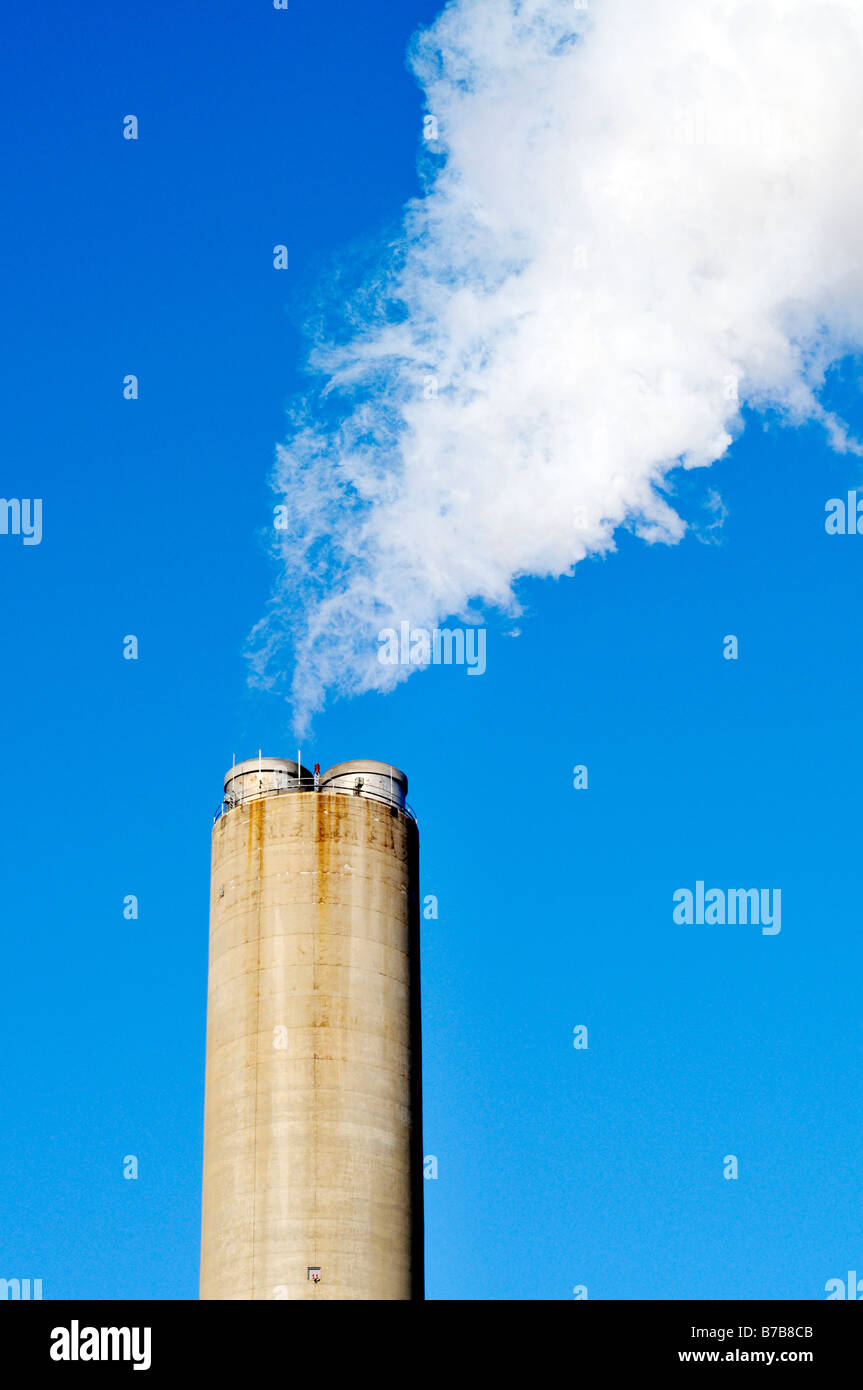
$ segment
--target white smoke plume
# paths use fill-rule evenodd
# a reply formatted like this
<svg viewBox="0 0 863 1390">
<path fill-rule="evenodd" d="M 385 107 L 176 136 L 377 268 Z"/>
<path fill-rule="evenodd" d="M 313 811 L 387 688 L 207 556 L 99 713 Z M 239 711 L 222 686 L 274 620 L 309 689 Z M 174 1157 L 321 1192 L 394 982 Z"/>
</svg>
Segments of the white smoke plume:
<svg viewBox="0 0 863 1390">
<path fill-rule="evenodd" d="M 678 542 L 687 526 L 671 505 L 672 469 L 706 467 L 721 458 L 742 426 L 740 408 L 771 409 L 792 425 L 821 420 L 835 448 L 859 450 L 818 401 L 827 368 L 863 341 L 863 177 L 863 4 L 856 0 L 589 0 L 454 0 L 412 46 L 412 61 L 430 113 L 423 150 L 424 194 L 407 207 L 401 234 L 338 346 L 319 342 L 310 359 L 321 384 L 296 410 L 273 480 L 287 508 L 287 529 L 279 533 L 281 577 L 268 614 L 251 637 L 256 680 L 273 686 L 290 659 L 295 723 L 301 730 L 328 695 L 387 688 L 411 669 L 379 663 L 377 633 L 406 619 L 422 627 L 487 610 L 516 613 L 519 577 L 567 575 L 585 555 L 613 550 L 615 529 L 627 525 L 649 542 Z"/>
</svg>

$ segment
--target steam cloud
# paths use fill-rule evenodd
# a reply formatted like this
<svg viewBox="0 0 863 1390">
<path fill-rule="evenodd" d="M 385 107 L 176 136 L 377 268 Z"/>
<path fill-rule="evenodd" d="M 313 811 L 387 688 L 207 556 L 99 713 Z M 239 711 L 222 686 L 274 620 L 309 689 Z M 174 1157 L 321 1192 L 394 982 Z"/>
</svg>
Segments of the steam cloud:
<svg viewBox="0 0 863 1390">
<path fill-rule="evenodd" d="M 476 620 L 472 605 L 514 614 L 518 577 L 566 575 L 583 556 L 613 550 L 615 528 L 628 525 L 648 542 L 678 542 L 687 526 L 669 502 L 671 469 L 706 467 L 723 456 L 741 425 L 739 408 L 774 409 L 790 424 L 822 421 L 836 449 L 858 449 L 818 401 L 828 366 L 861 345 L 863 314 L 861 141 L 863 136 L 863 6 L 855 0 L 592 0 L 588 10 L 569 0 L 455 0 L 413 44 L 412 61 L 440 135 L 423 146 L 424 195 L 407 206 L 401 235 L 364 299 L 362 324 L 311 354 L 322 385 L 294 412 L 288 444 L 278 450 L 274 483 L 288 508 L 288 528 L 279 534 L 281 577 L 268 612 L 251 637 L 255 679 L 275 686 L 291 648 L 295 724 L 301 731 L 328 694 L 388 688 L 411 670 L 379 663 L 377 633 L 404 620 L 429 629 L 446 619 Z"/>
</svg>

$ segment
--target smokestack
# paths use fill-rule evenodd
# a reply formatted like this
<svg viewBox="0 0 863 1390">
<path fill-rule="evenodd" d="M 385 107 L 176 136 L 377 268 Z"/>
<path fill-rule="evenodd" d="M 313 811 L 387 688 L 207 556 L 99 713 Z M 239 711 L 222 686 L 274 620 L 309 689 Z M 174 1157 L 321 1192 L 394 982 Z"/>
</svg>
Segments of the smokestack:
<svg viewBox="0 0 863 1390">
<path fill-rule="evenodd" d="M 314 776 L 296 762 L 260 756 L 235 765 L 226 776 L 224 805 L 213 826 L 200 1296 L 207 1300 L 402 1300 L 423 1298 L 422 1169 L 417 825 L 405 802 L 407 777 L 388 763 L 349 761 Z"/>
</svg>

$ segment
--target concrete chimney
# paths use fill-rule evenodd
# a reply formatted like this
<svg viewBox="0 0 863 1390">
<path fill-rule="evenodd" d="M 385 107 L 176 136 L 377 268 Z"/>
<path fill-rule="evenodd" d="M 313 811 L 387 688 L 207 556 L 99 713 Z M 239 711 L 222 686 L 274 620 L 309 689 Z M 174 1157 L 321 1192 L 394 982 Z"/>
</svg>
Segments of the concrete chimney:
<svg viewBox="0 0 863 1390">
<path fill-rule="evenodd" d="M 315 776 L 294 762 L 258 756 L 234 766 L 225 777 L 225 800 L 213 827 L 204 1137 L 201 1298 L 209 1300 L 403 1300 L 423 1298 L 418 867 L 418 828 L 406 804 L 407 777 L 387 763 L 350 761 Z"/>
</svg>

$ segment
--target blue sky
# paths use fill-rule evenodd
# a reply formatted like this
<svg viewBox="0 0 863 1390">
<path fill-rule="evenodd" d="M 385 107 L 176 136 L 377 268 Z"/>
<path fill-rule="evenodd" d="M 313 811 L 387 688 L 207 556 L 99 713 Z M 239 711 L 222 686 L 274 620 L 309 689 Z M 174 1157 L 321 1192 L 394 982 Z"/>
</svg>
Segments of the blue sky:
<svg viewBox="0 0 863 1390">
<path fill-rule="evenodd" d="M 231 754 L 295 756 L 286 701 L 248 687 L 243 647 L 274 582 L 265 538 L 274 500 L 266 482 L 287 409 L 306 388 L 303 323 L 339 261 L 387 241 L 416 182 L 423 102 L 403 59 L 412 30 L 435 17 L 436 3 L 292 3 L 287 15 L 259 5 L 42 8 L 6 17 L 7 212 L 0 229 L 7 264 L 3 495 L 44 499 L 42 545 L 0 535 L 6 675 L 0 694 L 8 776 L 2 806 L 4 917 L 0 987 L 4 1121 L 0 1138 L 0 1276 L 42 1278 L 46 1298 L 193 1298 L 197 1296 L 210 826 Z M 490 617 L 486 675 L 431 667 L 394 691 L 330 703 L 302 745 L 305 764 L 371 756 L 405 768 L 421 830 L 423 891 L 439 897 L 440 919 L 423 924 L 424 1149 L 438 1157 L 439 1179 L 425 1183 L 429 1299 L 568 1299 L 579 1284 L 594 1298 L 821 1298 L 826 1280 L 861 1266 L 859 834 L 860 742 L 859 537 L 825 535 L 825 502 L 858 484 L 859 462 L 830 452 L 822 430 L 747 413 L 745 432 L 712 470 L 673 474 L 680 512 L 703 525 L 713 487 L 728 510 L 722 529 L 664 547 L 618 532 L 616 553 L 583 561 L 572 578 L 521 580 L 519 625 Z M 674 925 L 671 894 L 702 879 L 710 886 L 782 888 L 782 930 Z M 829 375 L 825 400 L 861 432 L 858 367 L 849 359 Z M 289 244 L 290 271 L 273 271 L 272 245 Z M 140 140 L 122 140 L 125 113 L 139 115 Z M 122 660 L 124 635 L 139 636 L 139 660 Z M 121 381 L 137 373 L 141 398 L 125 402 Z M 589 766 L 589 790 L 573 790 L 573 765 Z M 723 660 L 723 636 L 739 636 L 739 660 Z M 123 1180 L 124 1155 L 139 1157 L 139 1180 Z M 140 919 L 123 920 L 125 895 L 139 897 Z M 738 1156 L 739 1179 L 722 1178 L 726 1154 Z M 577 1024 L 589 1027 L 588 1051 L 572 1047 Z"/>
</svg>

